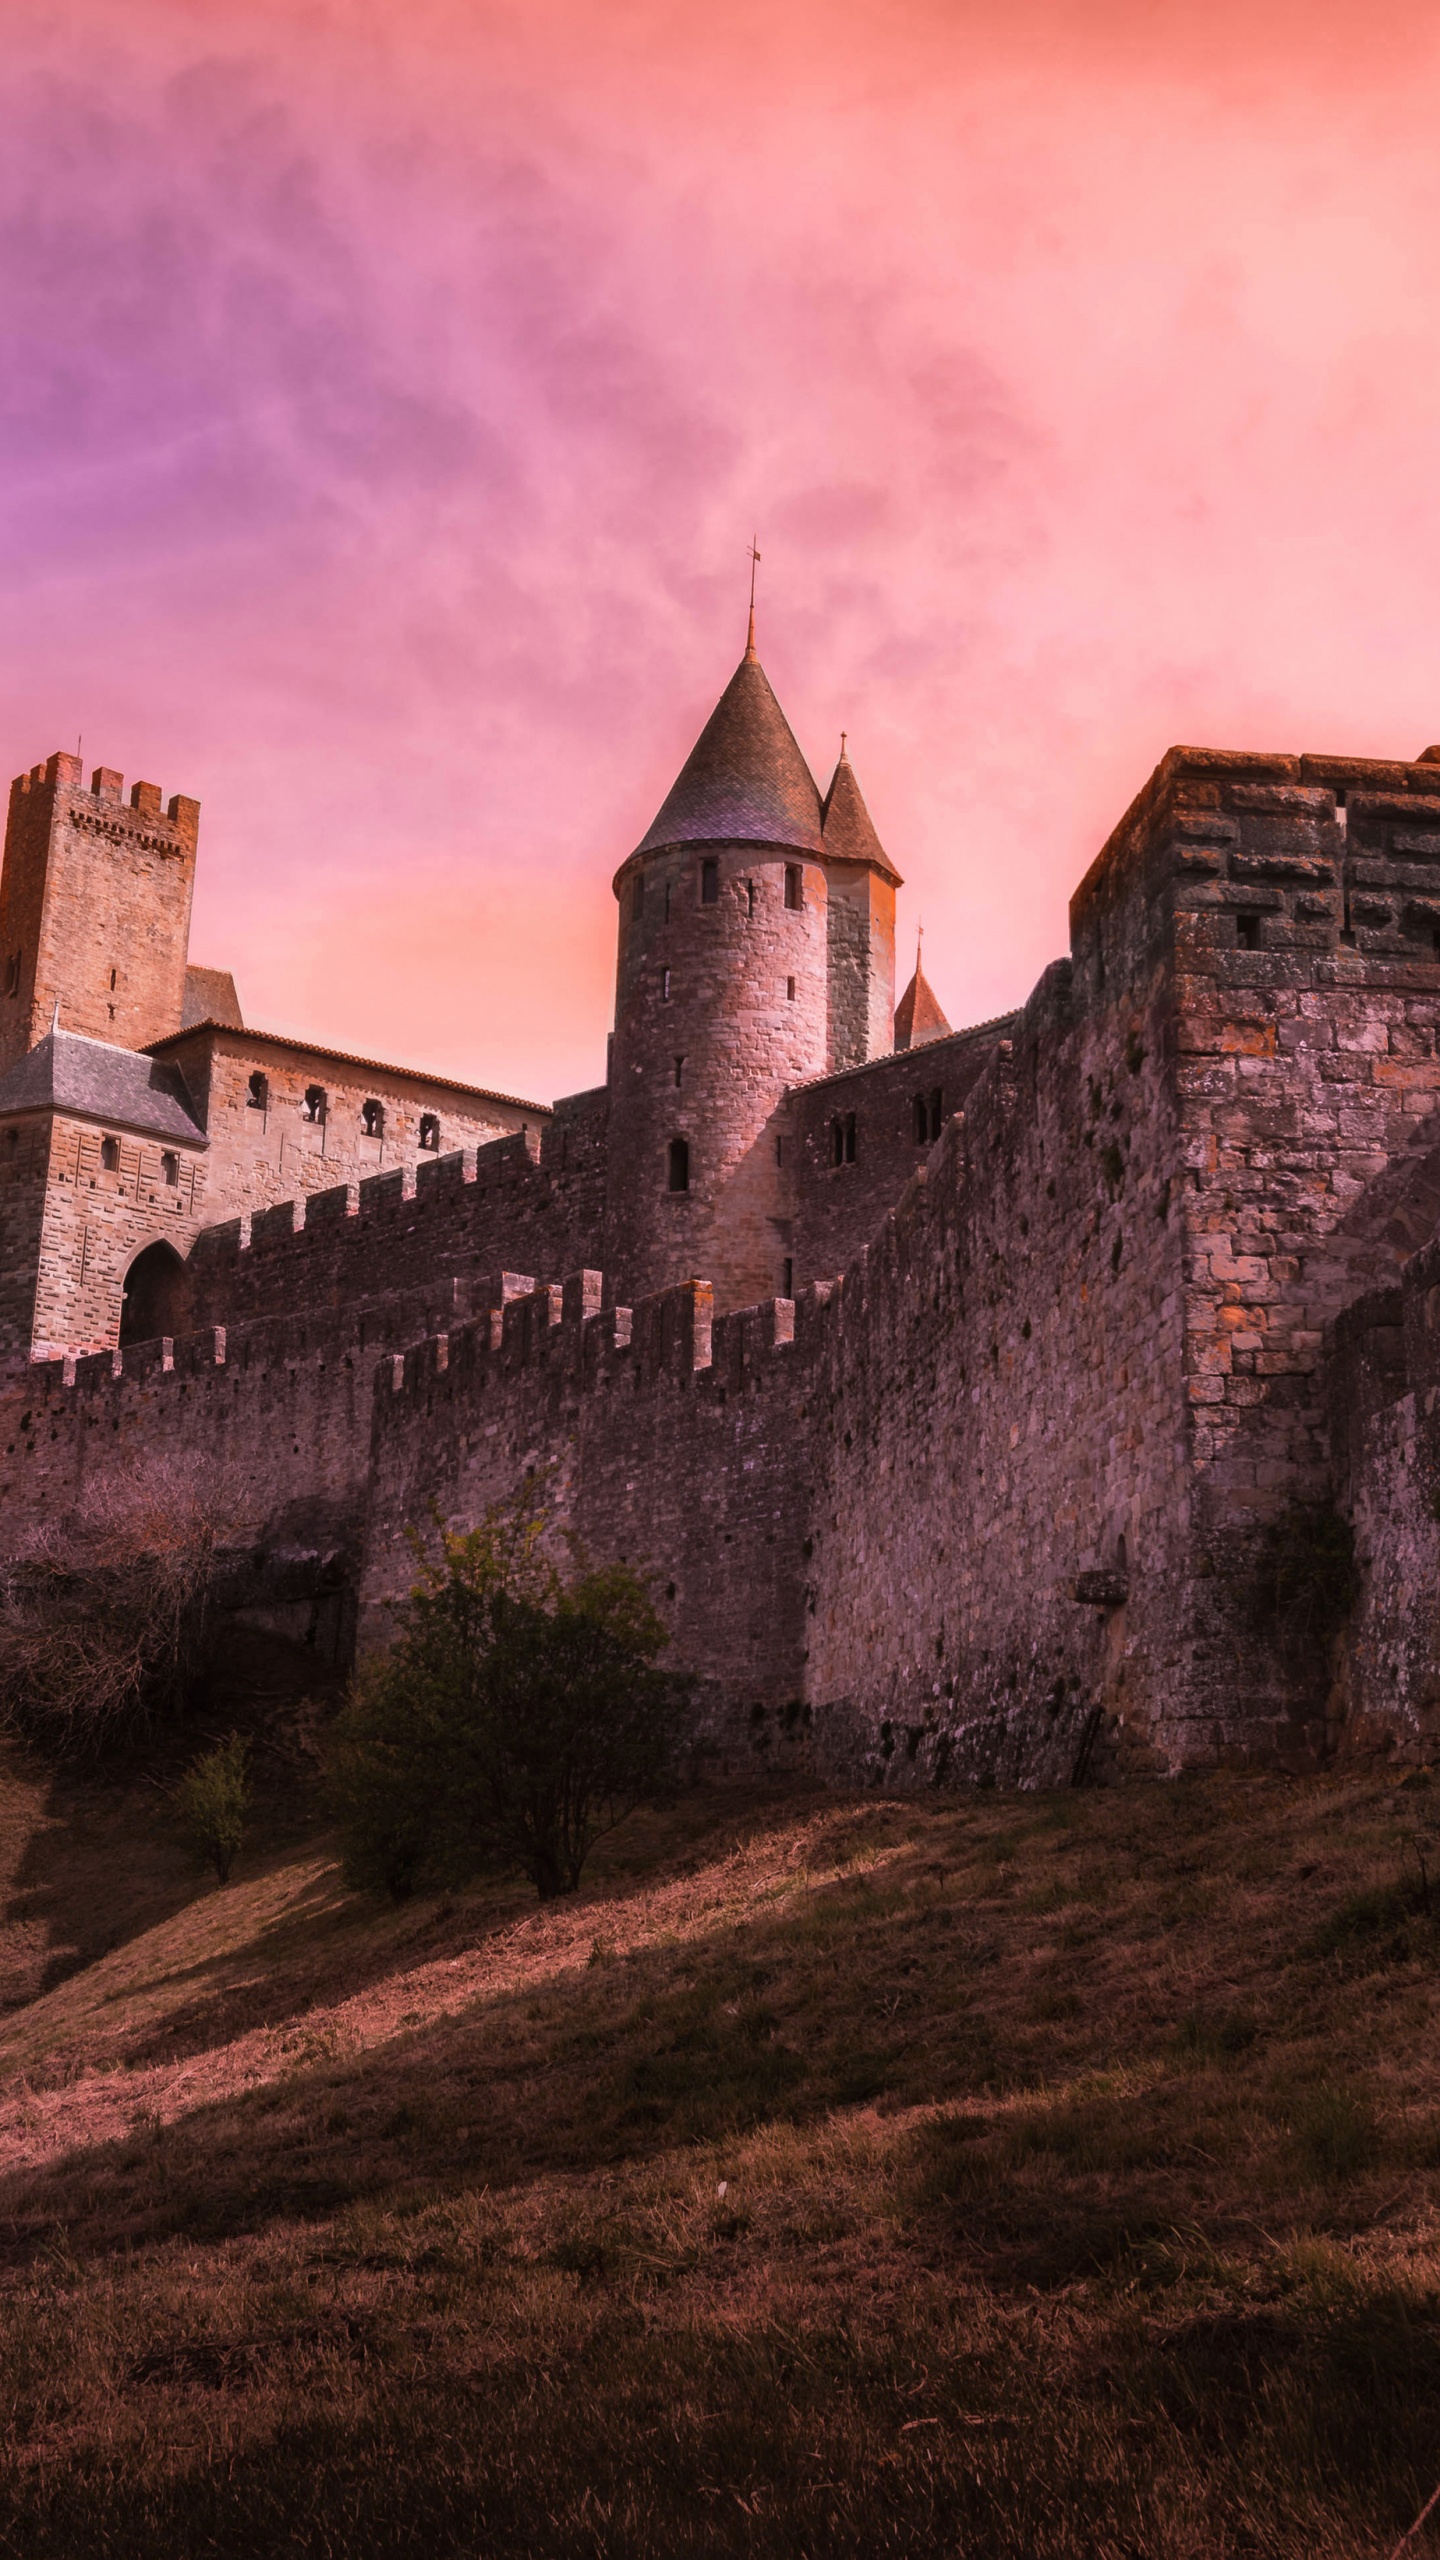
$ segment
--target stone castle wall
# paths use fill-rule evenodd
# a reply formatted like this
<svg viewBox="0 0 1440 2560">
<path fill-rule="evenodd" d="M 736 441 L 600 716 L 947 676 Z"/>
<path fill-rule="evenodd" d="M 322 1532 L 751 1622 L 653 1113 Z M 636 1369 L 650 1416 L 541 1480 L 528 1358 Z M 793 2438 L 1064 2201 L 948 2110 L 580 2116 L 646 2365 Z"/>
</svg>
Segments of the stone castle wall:
<svg viewBox="0 0 1440 2560">
<path fill-rule="evenodd" d="M 181 1073 L 209 1142 L 207 1161 L 212 1220 L 222 1220 L 405 1166 L 424 1164 L 430 1157 L 487 1144 L 499 1136 L 544 1128 L 551 1115 L 535 1106 L 480 1097 L 430 1077 L 343 1058 L 265 1036 L 211 1027 L 157 1043 L 158 1053 Z M 363 1121 L 364 1104 L 378 1100 L 384 1117 L 380 1135 L 367 1134 Z M 306 1118 L 304 1097 L 315 1086 L 325 1095 L 323 1119 Z M 422 1149 L 421 1122 L 438 1122 L 438 1143 Z M 251 1090 L 253 1076 L 262 1078 L 263 1099 L 257 1102 Z"/>
<path fill-rule="evenodd" d="M 472 1151 L 466 1150 L 295 1200 L 209 1229 L 197 1241 L 192 1263 L 190 1318 L 194 1325 L 243 1322 L 280 1313 L 356 1306 L 444 1277 L 476 1277 L 501 1266 L 528 1271 L 566 1270 L 587 1259 L 602 1228 L 605 1173 L 604 1135 L 606 1098 L 603 1090 L 558 1103 L 542 1139 L 521 1132 Z"/>
<path fill-rule="evenodd" d="M 351 1610 L 373 1636 L 410 1569 L 404 1531 L 431 1510 L 465 1524 L 539 1468 L 558 1517 L 591 1551 L 653 1570 L 715 1747 L 901 1783 L 1058 1781 L 1101 1765 L 1168 1770 L 1232 1757 L 1308 1766 L 1336 1743 L 1424 1756 L 1440 1736 L 1440 1251 L 1431 1244 L 1440 1207 L 1440 801 L 1435 768 L 1175 751 L 1157 771 L 1075 895 L 1071 947 L 1015 1018 L 795 1088 L 765 1107 L 776 1219 L 796 1288 L 717 1314 L 722 1290 L 690 1277 L 635 1301 L 595 1252 L 616 1197 L 610 1096 L 573 1096 L 545 1128 L 203 1231 L 192 1254 L 192 1333 L 119 1356 L 44 1365 L 0 1385 L 0 1532 L 11 1543 L 97 1486 L 202 1466 L 235 1554 L 234 1605 L 337 1646 Z M 1362 1571 L 1349 1629 L 1331 1660 L 1298 1663 L 1256 1625 L 1267 1537 L 1296 1499 L 1351 1517 Z M 856 1160 L 834 1165 L 828 1133 L 854 1111 Z M 920 1138 L 914 1104 L 940 1093 L 943 1134 Z M 25 1253 L 25 1180 L 0 1202 Z M 736 869 L 716 935 L 741 932 Z"/>
</svg>

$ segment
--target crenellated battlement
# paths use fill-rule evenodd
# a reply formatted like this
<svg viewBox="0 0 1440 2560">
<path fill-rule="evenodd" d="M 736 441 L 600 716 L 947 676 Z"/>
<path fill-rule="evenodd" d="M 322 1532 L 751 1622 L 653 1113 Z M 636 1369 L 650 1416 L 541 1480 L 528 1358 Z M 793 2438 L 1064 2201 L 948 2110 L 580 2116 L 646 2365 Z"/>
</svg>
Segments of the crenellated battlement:
<svg viewBox="0 0 1440 2560">
<path fill-rule="evenodd" d="M 565 1376 L 579 1391 L 603 1394 L 623 1386 L 642 1392 L 668 1381 L 723 1397 L 743 1392 L 768 1377 L 775 1354 L 813 1357 L 820 1347 L 820 1319 L 841 1294 L 839 1282 L 813 1287 L 798 1302 L 778 1298 L 716 1317 L 709 1283 L 686 1281 L 627 1306 L 606 1305 L 603 1274 L 586 1269 L 557 1284 L 534 1285 L 505 1274 L 514 1292 L 485 1315 L 411 1345 L 376 1373 L 377 1423 L 399 1411 L 395 1399 L 427 1399 L 442 1378 L 451 1394 L 483 1391 L 487 1382 L 510 1381 L 533 1369 Z"/>
<path fill-rule="evenodd" d="M 369 1302 L 399 1288 L 418 1287 L 439 1270 L 477 1283 L 487 1271 L 510 1265 L 530 1270 L 570 1266 L 597 1231 L 604 1160 L 587 1147 L 552 1147 L 546 1163 L 538 1135 L 520 1130 L 487 1143 L 284 1202 L 201 1231 L 188 1265 L 193 1321 L 248 1320 L 286 1307 Z"/>
</svg>

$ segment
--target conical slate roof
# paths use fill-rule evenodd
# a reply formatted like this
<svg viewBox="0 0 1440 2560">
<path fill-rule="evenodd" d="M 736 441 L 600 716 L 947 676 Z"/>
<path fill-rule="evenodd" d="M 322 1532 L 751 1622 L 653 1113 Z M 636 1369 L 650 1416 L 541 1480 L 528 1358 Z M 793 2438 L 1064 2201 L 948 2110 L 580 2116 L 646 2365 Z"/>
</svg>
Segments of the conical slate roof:
<svg viewBox="0 0 1440 2560">
<path fill-rule="evenodd" d="M 915 973 L 896 1007 L 894 1019 L 894 1047 L 897 1052 L 909 1050 L 949 1034 L 951 1028 L 921 970 L 917 959 Z"/>
<path fill-rule="evenodd" d="M 862 795 L 851 764 L 843 748 L 823 804 L 822 829 L 825 854 L 830 858 L 873 865 L 896 887 L 903 883 L 882 847 Z"/>
<path fill-rule="evenodd" d="M 47 1110 L 101 1122 L 133 1132 L 203 1146 L 209 1142 L 193 1115 L 189 1093 L 177 1069 L 147 1056 L 55 1028 L 0 1078 L 0 1117 Z"/>
<path fill-rule="evenodd" d="M 637 852 L 704 842 L 751 842 L 790 847 L 817 854 L 824 851 L 819 791 L 752 646 L 740 663 Z"/>
</svg>

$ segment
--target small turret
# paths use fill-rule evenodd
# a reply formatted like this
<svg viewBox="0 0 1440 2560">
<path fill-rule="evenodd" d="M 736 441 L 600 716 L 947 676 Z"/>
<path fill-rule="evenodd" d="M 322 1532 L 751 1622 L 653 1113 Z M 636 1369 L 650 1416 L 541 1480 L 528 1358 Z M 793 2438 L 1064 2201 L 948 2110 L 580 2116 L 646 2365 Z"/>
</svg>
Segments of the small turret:
<svg viewBox="0 0 1440 2560">
<path fill-rule="evenodd" d="M 848 756 L 846 736 L 842 733 L 841 752 L 822 807 L 822 838 L 829 883 L 829 1068 L 838 1072 L 889 1052 L 894 991 L 895 891 L 902 883 L 880 842 Z"/>
<path fill-rule="evenodd" d="M 951 1027 L 924 975 L 921 964 L 922 929 L 918 935 L 915 972 L 894 1012 L 894 1047 L 897 1052 L 907 1051 L 948 1035 Z"/>
</svg>

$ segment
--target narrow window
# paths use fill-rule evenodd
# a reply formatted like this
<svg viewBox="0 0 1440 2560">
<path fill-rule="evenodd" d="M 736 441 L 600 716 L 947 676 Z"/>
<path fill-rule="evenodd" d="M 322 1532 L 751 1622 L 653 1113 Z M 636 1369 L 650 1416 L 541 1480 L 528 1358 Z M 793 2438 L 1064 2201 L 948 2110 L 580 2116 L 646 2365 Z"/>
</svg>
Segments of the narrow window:
<svg viewBox="0 0 1440 2560">
<path fill-rule="evenodd" d="M 719 886 L 719 858 L 707 857 L 701 861 L 701 904 L 707 906 L 718 904 Z"/>
<path fill-rule="evenodd" d="M 268 1080 L 262 1071 L 254 1071 L 248 1077 L 247 1107 L 254 1108 L 263 1112 L 268 1108 L 269 1092 Z"/>
<path fill-rule="evenodd" d="M 18 1152 L 19 1138 L 19 1130 L 13 1126 L 6 1130 L 5 1143 L 5 1149 L 7 1156 L 13 1156 Z"/>
<path fill-rule="evenodd" d="M 1236 948 L 1256 951 L 1260 946 L 1260 933 L 1261 919 L 1258 914 L 1246 913 L 1236 917 Z"/>
<path fill-rule="evenodd" d="M 671 999 L 671 971 L 667 966 L 662 973 L 662 1000 L 668 1003 Z"/>
<path fill-rule="evenodd" d="M 938 1140 L 941 1133 L 943 1117 L 943 1098 L 941 1089 L 932 1089 L 929 1099 L 929 1138 L 932 1143 Z"/>
<path fill-rule="evenodd" d="M 784 904 L 787 910 L 800 910 L 803 904 L 803 873 L 800 865 L 786 865 L 785 872 Z"/>
<path fill-rule="evenodd" d="M 327 1116 L 327 1096 L 325 1090 L 317 1085 L 313 1085 L 306 1089 L 301 1108 L 302 1119 L 310 1124 L 323 1125 Z"/>
<path fill-rule="evenodd" d="M 8 957 L 5 966 L 4 989 L 5 994 L 11 996 L 17 994 L 19 990 L 22 962 L 22 952 L 17 950 Z"/>
<path fill-rule="evenodd" d="M 179 1187 L 179 1160 L 175 1153 L 166 1151 L 161 1155 L 161 1165 L 163 1181 L 169 1187 Z"/>
<path fill-rule="evenodd" d="M 914 1098 L 913 1107 L 913 1136 L 916 1144 L 925 1144 L 928 1138 L 928 1108 L 925 1096 L 917 1094 Z"/>
<path fill-rule="evenodd" d="M 749 918 L 753 919 L 755 911 L 756 897 L 756 884 L 752 878 L 746 881 L 747 903 L 747 913 Z"/>
<path fill-rule="evenodd" d="M 440 1124 L 438 1116 L 432 1113 L 426 1113 L 421 1116 L 419 1131 L 419 1148 L 425 1151 L 438 1152 L 440 1147 Z"/>
<path fill-rule="evenodd" d="M 796 979 L 791 975 L 786 982 L 786 990 L 787 1000 L 793 1002 L 796 994 Z"/>
<path fill-rule="evenodd" d="M 382 1138 L 384 1133 L 384 1111 L 382 1103 L 372 1096 L 363 1103 L 361 1113 L 362 1133 L 371 1138 Z"/>
<path fill-rule="evenodd" d="M 689 1153 L 687 1139 L 677 1136 L 669 1142 L 668 1159 L 668 1189 L 673 1193 L 689 1192 Z"/>
<path fill-rule="evenodd" d="M 831 1123 L 831 1153 L 832 1163 L 836 1166 L 844 1165 L 845 1157 L 845 1132 L 843 1119 L 836 1117 Z"/>
<path fill-rule="evenodd" d="M 110 972 L 110 979 L 109 983 L 111 992 L 116 991 L 117 981 L 117 971 L 113 966 Z"/>
<path fill-rule="evenodd" d="M 793 1298 L 793 1258 L 786 1257 L 783 1263 L 783 1276 L 782 1295 L 787 1299 Z"/>
<path fill-rule="evenodd" d="M 643 921 L 645 897 L 645 881 L 643 871 L 635 876 L 632 892 L 632 923 L 637 926 Z"/>
<path fill-rule="evenodd" d="M 847 1114 L 844 1123 L 844 1161 L 849 1165 L 856 1161 L 857 1147 L 856 1114 Z"/>
<path fill-rule="evenodd" d="M 120 1153 L 118 1140 L 107 1135 L 101 1142 L 101 1161 L 102 1169 L 112 1172 L 118 1170 Z"/>
<path fill-rule="evenodd" d="M 667 881 L 664 888 L 664 920 L 668 925 L 671 915 L 671 898 L 672 892 L 671 883 Z"/>
<path fill-rule="evenodd" d="M 674 1083 L 676 1088 L 681 1087 L 683 1078 L 684 1055 L 675 1055 L 674 1062 Z"/>
</svg>

